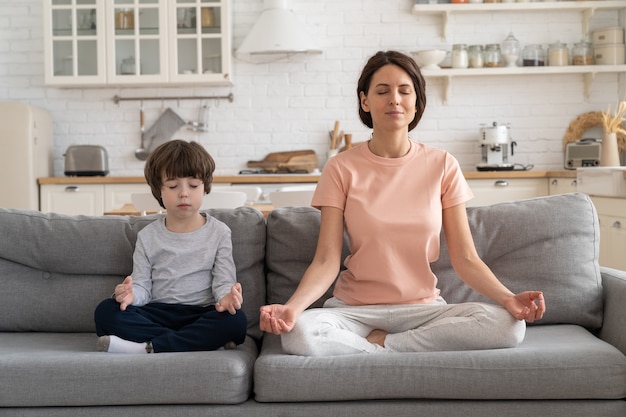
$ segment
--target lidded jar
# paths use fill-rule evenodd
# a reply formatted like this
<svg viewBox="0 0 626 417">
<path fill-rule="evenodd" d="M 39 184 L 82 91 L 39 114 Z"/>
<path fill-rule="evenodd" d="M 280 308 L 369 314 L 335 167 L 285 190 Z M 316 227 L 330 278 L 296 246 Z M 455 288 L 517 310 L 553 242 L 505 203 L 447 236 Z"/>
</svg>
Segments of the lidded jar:
<svg viewBox="0 0 626 417">
<path fill-rule="evenodd" d="M 451 58 L 452 68 L 468 68 L 469 64 L 469 59 L 467 47 L 465 44 L 454 44 L 452 47 L 452 56 Z"/>
<path fill-rule="evenodd" d="M 572 52 L 572 65 L 594 65 L 594 56 L 592 44 L 586 40 L 582 40 L 582 41 L 573 45 Z"/>
<path fill-rule="evenodd" d="M 483 49 L 482 45 L 471 45 L 468 50 L 469 60 L 469 68 L 482 68 L 484 65 L 483 53 Z"/>
<path fill-rule="evenodd" d="M 541 44 L 530 44 L 525 46 L 522 54 L 522 58 L 523 66 L 545 66 L 545 52 Z"/>
<path fill-rule="evenodd" d="M 559 41 L 549 45 L 548 52 L 548 66 L 567 66 L 569 63 L 569 52 L 566 44 Z"/>
<path fill-rule="evenodd" d="M 515 37 L 511 32 L 503 41 L 501 45 L 501 51 L 503 59 L 507 67 L 513 67 L 517 65 L 517 61 L 519 57 L 521 49 L 519 41 Z"/>
<path fill-rule="evenodd" d="M 484 67 L 498 67 L 502 66 L 502 59 L 501 52 L 499 44 L 487 44 L 484 54 Z"/>
</svg>

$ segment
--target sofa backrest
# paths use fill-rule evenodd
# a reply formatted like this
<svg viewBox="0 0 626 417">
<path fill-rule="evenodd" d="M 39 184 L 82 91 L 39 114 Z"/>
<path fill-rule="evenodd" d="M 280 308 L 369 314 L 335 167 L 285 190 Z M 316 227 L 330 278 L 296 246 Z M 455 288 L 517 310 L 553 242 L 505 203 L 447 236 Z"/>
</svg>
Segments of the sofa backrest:
<svg viewBox="0 0 626 417">
<path fill-rule="evenodd" d="M 505 285 L 515 292 L 527 290 L 540 290 L 544 292 L 547 304 L 546 316 L 536 324 L 564 323 L 578 324 L 590 328 L 600 328 L 602 321 L 602 288 L 598 263 L 599 231 L 597 216 L 591 200 L 584 194 L 567 194 L 466 209 L 478 253 Z M 294 291 L 304 271 L 313 257 L 318 235 L 320 212 L 312 208 L 285 208 L 272 211 L 267 219 L 267 295 L 269 303 L 284 303 Z M 445 239 L 442 233 L 440 259 L 432 265 L 444 298 L 450 303 L 473 301 L 488 301 L 465 285 L 451 267 Z M 314 305 L 318 306 L 331 295 L 330 291 Z M 344 244 L 344 259 L 347 253 L 347 244 Z"/>
<path fill-rule="evenodd" d="M 120 283 L 132 270 L 132 259 L 137 233 L 160 215 L 137 217 L 105 216 L 71 216 L 22 210 L 0 209 L 0 331 L 95 332 L 93 320 L 94 309 L 101 300 L 110 296 L 116 284 Z M 237 277 L 242 284 L 244 295 L 243 309 L 248 317 L 250 335 L 257 338 L 262 335 L 258 327 L 258 312 L 265 299 L 264 261 L 265 251 L 265 223 L 261 214 L 254 209 L 243 207 L 237 209 L 207 210 L 211 215 L 227 224 L 232 230 L 233 254 L 237 268 Z"/>
</svg>

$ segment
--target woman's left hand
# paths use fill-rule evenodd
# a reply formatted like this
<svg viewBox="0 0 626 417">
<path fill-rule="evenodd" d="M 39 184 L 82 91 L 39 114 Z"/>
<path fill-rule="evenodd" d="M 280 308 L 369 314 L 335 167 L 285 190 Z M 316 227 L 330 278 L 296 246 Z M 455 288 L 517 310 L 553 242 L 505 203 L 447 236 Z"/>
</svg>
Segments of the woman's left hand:
<svg viewBox="0 0 626 417">
<path fill-rule="evenodd" d="M 542 318 L 546 309 L 543 293 L 539 291 L 527 291 L 515 295 L 507 299 L 503 302 L 503 306 L 518 320 L 524 320 L 529 323 L 531 323 Z"/>
</svg>

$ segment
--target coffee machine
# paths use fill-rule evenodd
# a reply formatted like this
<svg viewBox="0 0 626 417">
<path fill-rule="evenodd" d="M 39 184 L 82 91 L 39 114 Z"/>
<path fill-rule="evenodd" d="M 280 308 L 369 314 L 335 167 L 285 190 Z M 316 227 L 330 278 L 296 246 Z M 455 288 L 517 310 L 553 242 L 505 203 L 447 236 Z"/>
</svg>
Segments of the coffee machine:
<svg viewBox="0 0 626 417">
<path fill-rule="evenodd" d="M 477 166 L 477 171 L 504 171 L 513 170 L 514 164 L 509 162 L 509 156 L 513 156 L 516 142 L 511 140 L 509 124 L 504 125 L 493 122 L 492 126 L 481 126 L 479 133 L 479 141 L 481 148 L 481 161 Z"/>
</svg>

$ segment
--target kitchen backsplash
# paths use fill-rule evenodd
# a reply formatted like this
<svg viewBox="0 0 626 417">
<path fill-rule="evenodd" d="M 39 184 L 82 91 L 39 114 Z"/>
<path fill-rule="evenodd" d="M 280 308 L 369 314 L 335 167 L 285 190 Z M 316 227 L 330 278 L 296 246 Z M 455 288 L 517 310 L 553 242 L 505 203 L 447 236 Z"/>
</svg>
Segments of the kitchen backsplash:
<svg viewBox="0 0 626 417">
<path fill-rule="evenodd" d="M 43 83 L 43 55 L 42 0 L 2 0 L 0 9 L 0 100 L 29 102 L 49 110 L 53 114 L 55 134 L 55 175 L 63 175 L 63 153 L 68 146 L 76 144 L 96 144 L 105 146 L 109 154 L 111 175 L 143 175 L 143 163 L 133 155 L 140 144 L 139 101 L 113 102 L 113 96 L 200 96 L 234 94 L 234 101 L 147 101 L 143 103 L 146 127 L 150 127 L 165 109 L 170 108 L 187 121 L 197 121 L 201 104 L 208 105 L 208 132 L 195 132 L 183 126 L 173 137 L 201 142 L 216 159 L 219 174 L 231 174 L 245 168 L 247 160 L 259 160 L 271 152 L 305 149 L 314 149 L 323 164 L 329 143 L 329 133 L 336 119 L 341 122 L 341 129 L 353 134 L 353 143 L 367 140 L 371 132 L 362 125 L 357 116 L 356 81 L 365 60 L 379 49 L 398 49 L 406 52 L 435 47 L 449 49 L 454 43 L 477 44 L 499 43 L 512 31 L 521 44 L 565 42 L 570 46 L 581 39 L 581 19 L 577 13 L 535 13 L 450 15 L 454 28 L 446 43 L 441 38 L 441 17 L 437 15 L 416 16 L 410 13 L 415 0 L 352 0 L 332 1 L 304 0 L 292 1 L 292 6 L 324 49 L 322 55 L 300 56 L 269 64 L 251 64 L 234 58 L 233 86 L 210 88 L 107 88 L 63 89 L 46 87 Z M 585 102 L 583 76 L 579 74 L 456 77 L 451 81 L 448 101 L 444 104 L 445 88 L 442 78 L 427 78 L 428 105 L 422 120 L 412 135 L 414 139 L 447 150 L 456 156 L 465 170 L 474 170 L 481 157 L 477 136 L 481 124 L 510 123 L 511 138 L 517 142 L 513 161 L 524 165 L 533 164 L 536 169 L 561 169 L 563 165 L 563 136 L 569 123 L 581 113 L 614 108 L 619 99 L 618 74 L 601 72 L 592 80 L 589 99 Z M 233 18 L 233 47 L 237 47 L 261 11 L 264 0 L 232 0 Z M 590 29 L 619 25 L 618 14 L 614 11 L 596 11 Z"/>
</svg>

